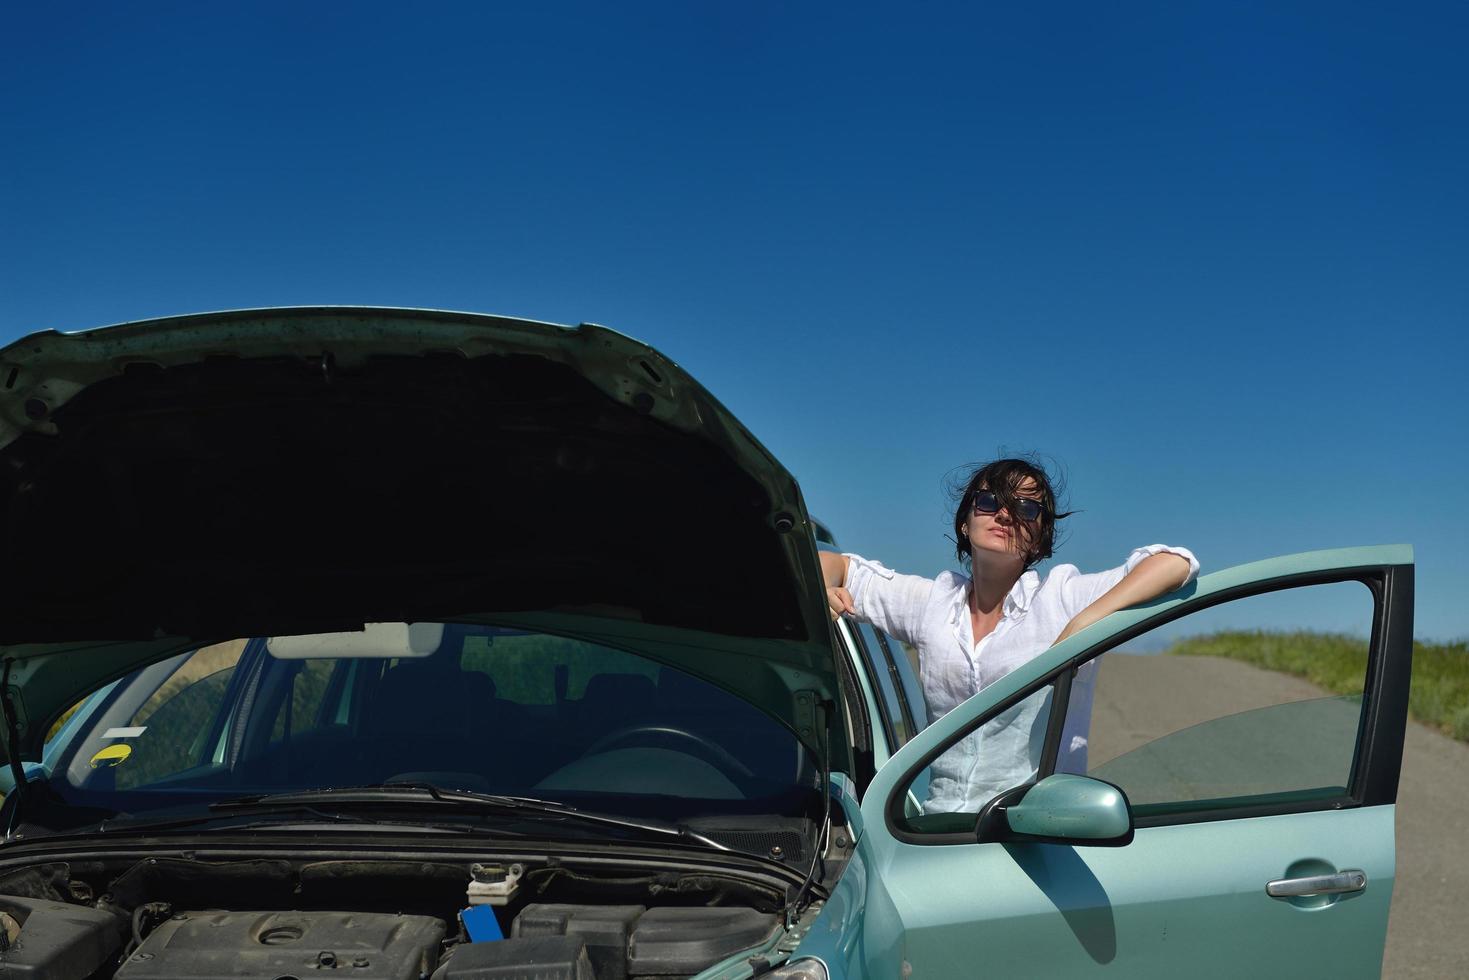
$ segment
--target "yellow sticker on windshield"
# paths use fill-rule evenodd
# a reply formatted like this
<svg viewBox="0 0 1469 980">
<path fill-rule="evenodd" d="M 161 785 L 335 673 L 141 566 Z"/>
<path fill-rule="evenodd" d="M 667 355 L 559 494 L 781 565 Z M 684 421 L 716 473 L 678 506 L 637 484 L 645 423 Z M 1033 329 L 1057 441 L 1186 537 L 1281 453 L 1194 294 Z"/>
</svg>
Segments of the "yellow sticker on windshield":
<svg viewBox="0 0 1469 980">
<path fill-rule="evenodd" d="M 97 752 L 89 761 L 92 769 L 112 767 L 118 765 L 127 759 L 132 753 L 133 749 L 131 745 L 126 743 L 117 743 L 105 747 Z"/>
</svg>

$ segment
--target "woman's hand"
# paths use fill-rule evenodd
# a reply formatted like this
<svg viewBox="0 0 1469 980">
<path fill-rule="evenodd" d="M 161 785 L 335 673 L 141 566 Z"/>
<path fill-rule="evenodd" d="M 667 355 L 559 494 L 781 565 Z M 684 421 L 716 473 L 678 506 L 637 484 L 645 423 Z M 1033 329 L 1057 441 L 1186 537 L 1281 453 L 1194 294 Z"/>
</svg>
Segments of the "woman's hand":
<svg viewBox="0 0 1469 980">
<path fill-rule="evenodd" d="M 855 610 L 851 596 L 845 587 L 839 586 L 829 586 L 826 590 L 830 615 L 834 622 L 844 614 L 853 614 Z"/>
<path fill-rule="evenodd" d="M 854 614 L 855 609 L 851 595 L 844 586 L 848 569 L 848 559 L 843 555 L 830 552 L 819 552 L 818 556 L 821 566 L 830 614 L 834 622 L 843 614 Z"/>
</svg>

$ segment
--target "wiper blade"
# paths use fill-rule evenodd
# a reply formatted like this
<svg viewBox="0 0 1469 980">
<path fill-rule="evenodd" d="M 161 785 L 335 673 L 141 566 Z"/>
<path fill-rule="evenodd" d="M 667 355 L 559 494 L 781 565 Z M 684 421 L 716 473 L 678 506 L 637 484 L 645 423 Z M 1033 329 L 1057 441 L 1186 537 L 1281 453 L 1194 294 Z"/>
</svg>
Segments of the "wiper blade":
<svg viewBox="0 0 1469 980">
<path fill-rule="evenodd" d="M 171 817 L 157 817 L 121 815 L 103 820 L 88 832 L 102 833 L 171 830 L 217 824 L 219 829 L 257 829 L 278 824 L 273 822 L 257 821 L 242 824 L 226 823 L 239 816 L 301 816 L 317 822 L 462 831 L 469 830 L 466 826 L 456 824 L 442 825 L 379 819 L 363 815 L 334 812 L 303 804 L 279 803 L 259 806 L 243 806 L 223 811 Z"/>
<path fill-rule="evenodd" d="M 343 805 L 367 807 L 407 803 L 436 805 L 474 810 L 528 813 L 636 830 L 689 840 L 718 851 L 732 851 L 729 847 L 683 825 L 646 818 L 636 818 L 579 809 L 553 800 L 448 789 L 424 782 L 396 782 L 387 784 L 345 788 L 325 788 L 288 793 L 244 797 L 212 803 L 209 809 L 219 811 L 253 811 L 256 807 L 291 806 L 328 806 L 334 809 Z"/>
</svg>

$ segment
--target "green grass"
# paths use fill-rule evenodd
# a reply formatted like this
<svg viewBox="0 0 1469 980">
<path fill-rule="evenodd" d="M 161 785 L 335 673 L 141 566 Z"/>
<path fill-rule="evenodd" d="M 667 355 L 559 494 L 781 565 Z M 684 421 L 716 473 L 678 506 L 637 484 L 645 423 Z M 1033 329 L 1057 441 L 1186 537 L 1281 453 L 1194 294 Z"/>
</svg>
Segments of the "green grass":
<svg viewBox="0 0 1469 980">
<path fill-rule="evenodd" d="M 1167 654 L 1220 656 L 1243 661 L 1265 668 L 1302 677 L 1321 687 L 1338 694 L 1356 694 L 1362 691 L 1367 651 L 1367 640 L 1346 635 L 1308 632 L 1230 631 L 1185 638 L 1171 645 Z M 1411 717 L 1458 740 L 1469 742 L 1469 643 L 1462 642 L 1442 644 L 1415 642 L 1409 708 Z"/>
</svg>

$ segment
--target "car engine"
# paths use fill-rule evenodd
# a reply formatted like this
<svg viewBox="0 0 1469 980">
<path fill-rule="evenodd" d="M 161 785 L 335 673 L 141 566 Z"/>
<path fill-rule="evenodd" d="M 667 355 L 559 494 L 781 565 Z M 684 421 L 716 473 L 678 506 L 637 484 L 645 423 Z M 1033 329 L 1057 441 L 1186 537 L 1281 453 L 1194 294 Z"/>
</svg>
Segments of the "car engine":
<svg viewBox="0 0 1469 980">
<path fill-rule="evenodd" d="M 422 864 L 394 866 L 356 862 L 321 862 L 299 866 L 267 861 L 218 863 L 184 859 L 149 859 L 112 876 L 93 877 L 77 866 L 50 865 L 0 879 L 0 975 L 50 980 L 531 980 L 672 980 L 691 976 L 744 951 L 766 948 L 783 927 L 775 905 L 781 893 L 729 874 L 586 874 L 558 865 L 525 870 L 525 895 L 503 890 L 496 905 L 466 906 L 477 886 L 465 865 Z M 265 908 L 271 899 L 288 895 L 296 901 Z"/>
</svg>

